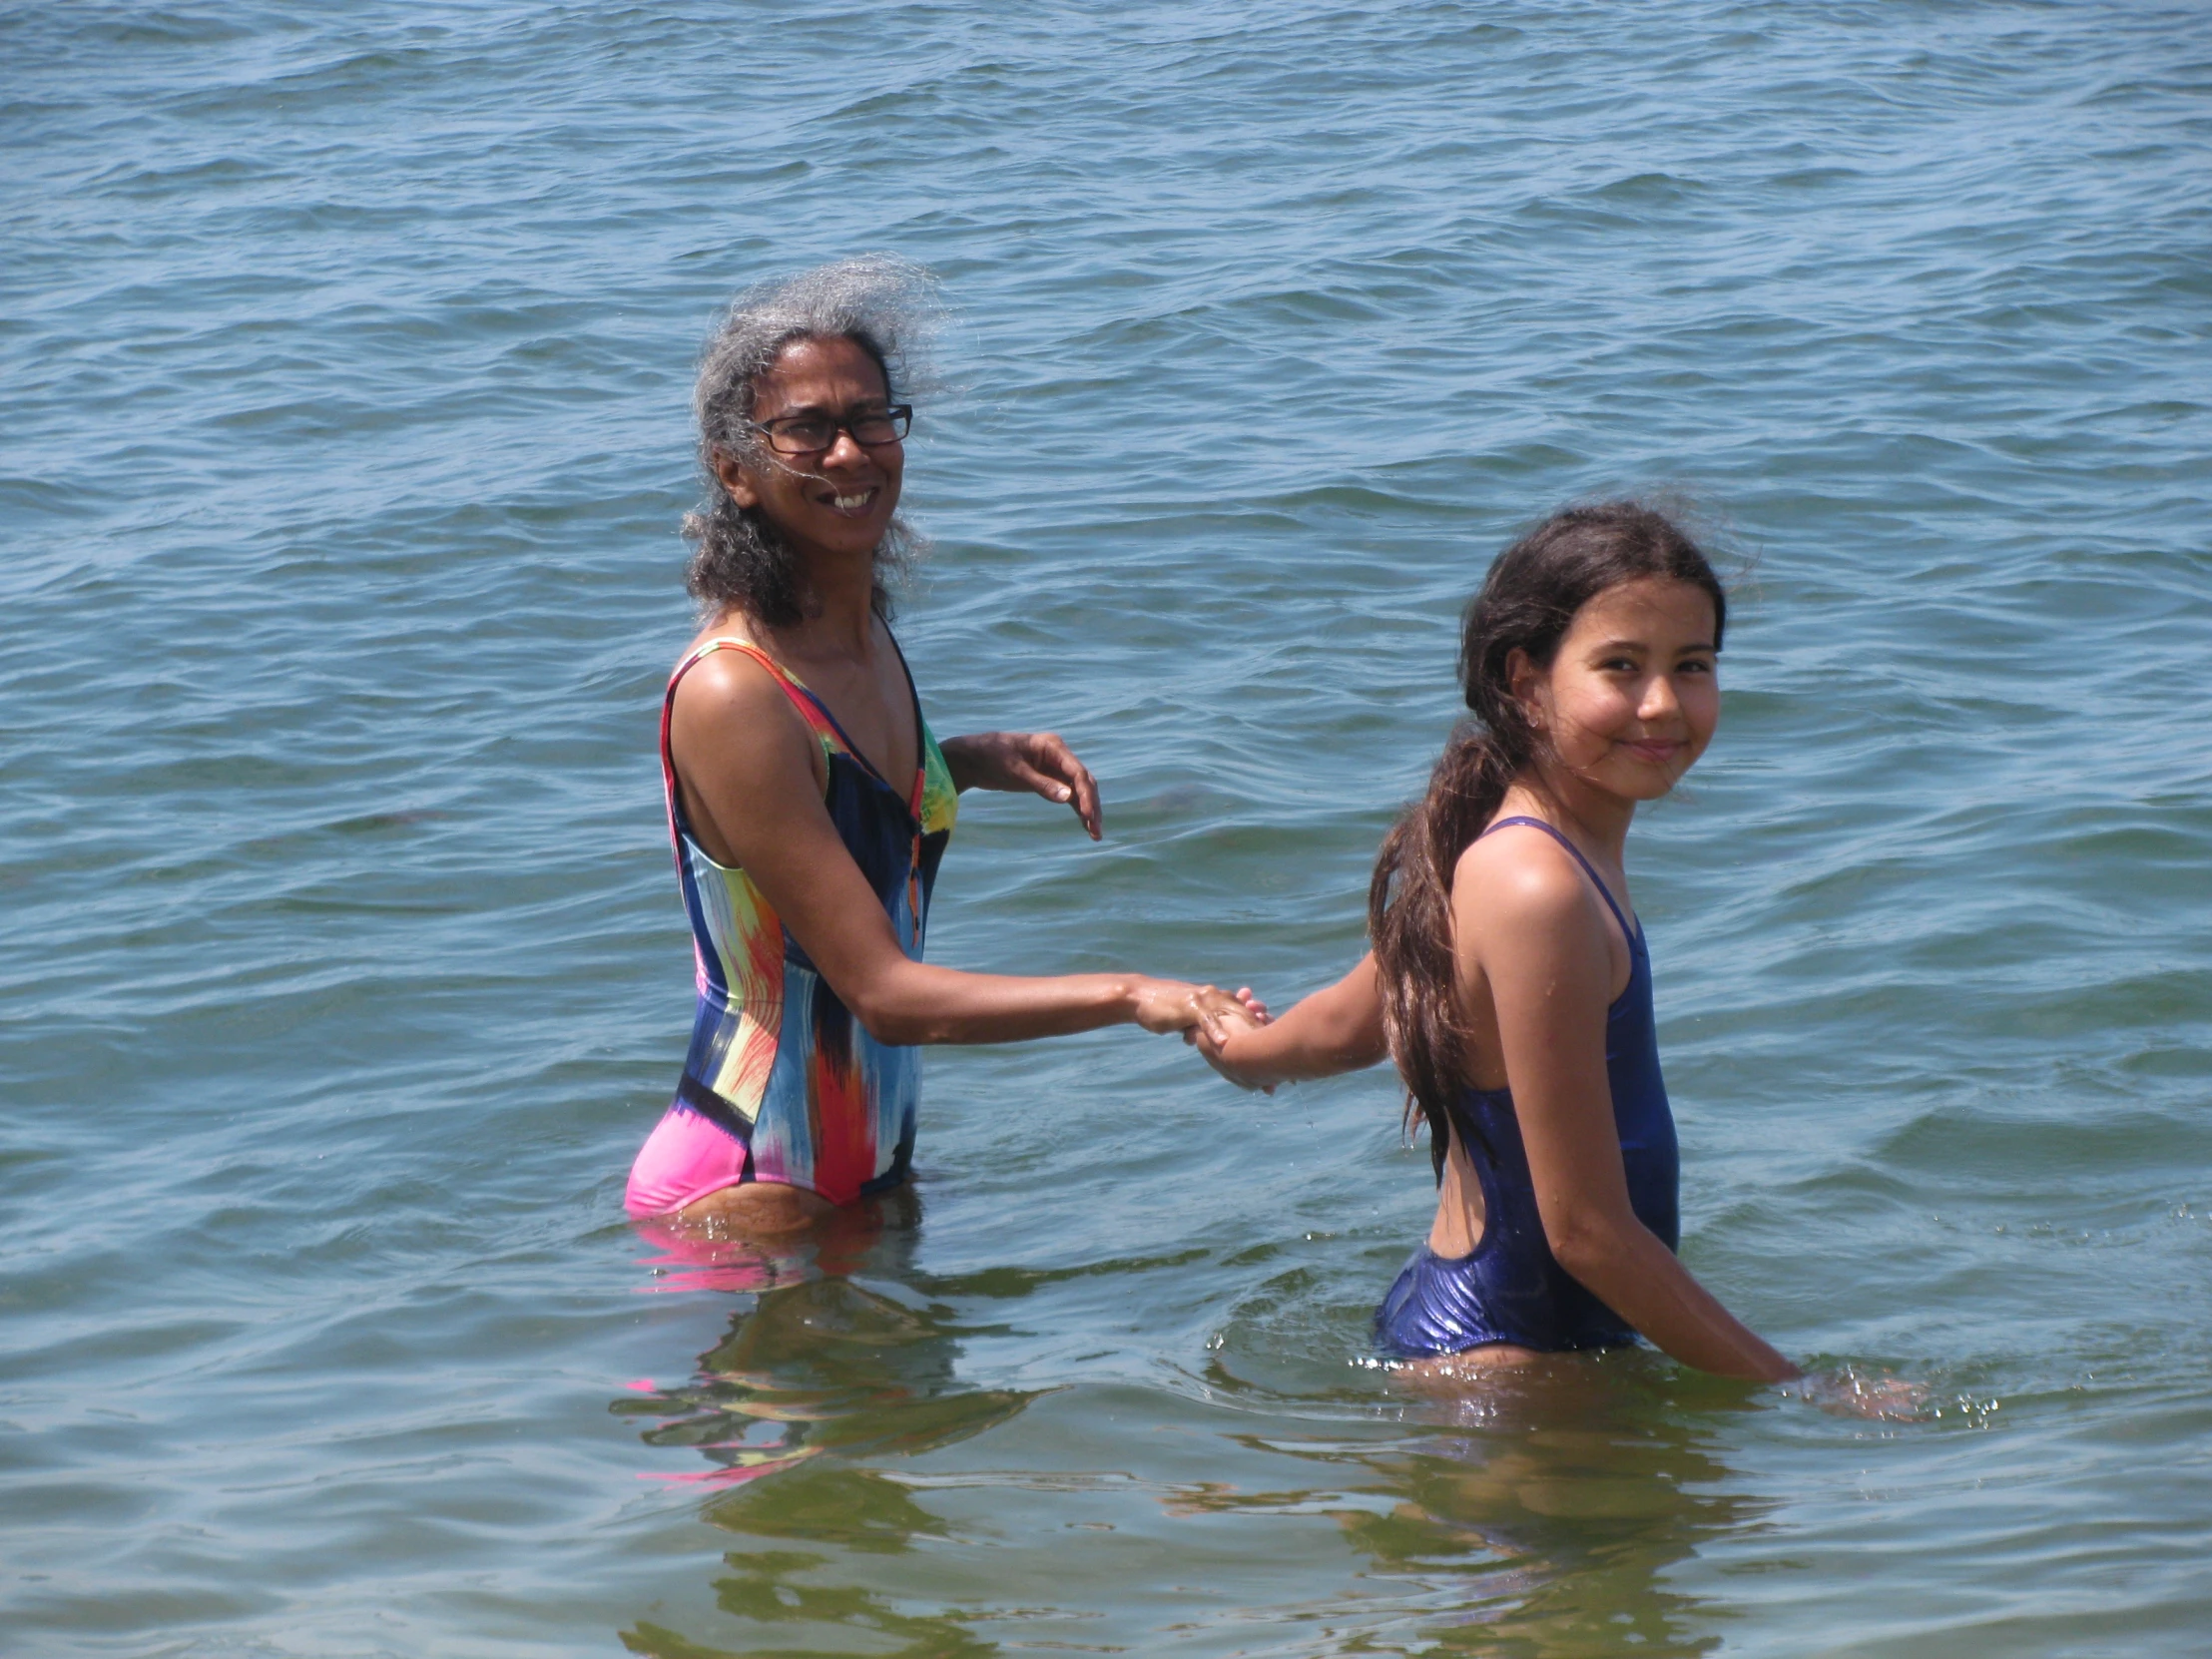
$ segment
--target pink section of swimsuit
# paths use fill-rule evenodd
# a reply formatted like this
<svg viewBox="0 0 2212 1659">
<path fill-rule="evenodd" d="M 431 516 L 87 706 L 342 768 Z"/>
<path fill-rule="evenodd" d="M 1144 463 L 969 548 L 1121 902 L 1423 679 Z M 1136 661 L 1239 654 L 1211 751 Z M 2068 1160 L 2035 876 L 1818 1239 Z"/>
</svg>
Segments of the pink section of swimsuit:
<svg viewBox="0 0 2212 1659">
<path fill-rule="evenodd" d="M 747 1148 L 707 1119 L 681 1105 L 672 1105 L 639 1152 L 629 1177 L 624 1205 L 633 1218 L 668 1216 L 713 1193 L 742 1183 Z"/>
</svg>

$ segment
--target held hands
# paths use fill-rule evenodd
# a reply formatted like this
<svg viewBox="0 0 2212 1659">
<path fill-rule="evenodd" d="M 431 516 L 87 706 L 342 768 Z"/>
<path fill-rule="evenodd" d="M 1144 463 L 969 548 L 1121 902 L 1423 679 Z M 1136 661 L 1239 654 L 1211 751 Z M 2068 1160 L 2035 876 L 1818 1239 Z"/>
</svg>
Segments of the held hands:
<svg viewBox="0 0 2212 1659">
<path fill-rule="evenodd" d="M 1167 979 L 1143 978 L 1134 983 L 1135 1021 L 1146 1030 L 1158 1034 L 1182 1032 L 1187 1042 L 1196 1041 L 1198 1032 L 1210 1026 L 1223 1030 L 1232 1021 L 1251 1026 L 1267 1022 L 1267 1008 L 1247 988 L 1233 995 L 1217 987 Z"/>
<path fill-rule="evenodd" d="M 956 788 L 1033 794 L 1070 806 L 1093 840 L 1102 838 L 1102 817 L 1097 781 L 1056 733 L 987 732 L 955 738 L 941 745 Z"/>
<path fill-rule="evenodd" d="M 1267 1005 L 1248 987 L 1240 987 L 1232 1005 L 1210 1015 L 1184 1032 L 1185 1038 L 1219 1074 L 1242 1089 L 1273 1095 L 1276 1084 L 1240 1068 L 1233 1054 L 1239 1037 L 1272 1023 Z"/>
</svg>

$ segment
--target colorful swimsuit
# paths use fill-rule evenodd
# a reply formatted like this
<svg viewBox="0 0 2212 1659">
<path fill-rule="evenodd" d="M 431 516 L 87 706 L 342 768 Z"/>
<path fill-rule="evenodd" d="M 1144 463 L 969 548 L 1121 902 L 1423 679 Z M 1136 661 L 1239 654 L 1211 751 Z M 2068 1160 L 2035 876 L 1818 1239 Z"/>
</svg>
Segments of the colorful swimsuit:
<svg viewBox="0 0 2212 1659">
<path fill-rule="evenodd" d="M 943 755 L 913 699 L 920 758 L 911 791 L 901 794 L 859 754 L 819 697 L 750 642 L 728 637 L 707 641 L 675 668 L 664 701 L 661 746 L 670 829 L 695 947 L 699 1001 L 693 1036 L 675 1099 L 636 1158 L 625 1202 L 633 1216 L 669 1215 L 722 1188 L 757 1181 L 799 1186 L 837 1204 L 899 1185 L 908 1173 L 919 1084 L 919 1051 L 878 1042 L 847 1010 L 744 870 L 717 863 L 696 840 L 686 823 L 669 740 L 675 693 L 686 672 L 717 650 L 741 651 L 773 675 L 822 747 L 829 776 L 824 800 L 842 842 L 879 898 L 908 957 L 919 959 L 933 878 L 956 816 L 956 794 Z"/>
<path fill-rule="evenodd" d="M 1501 1343 L 1545 1352 L 1634 1344 L 1634 1329 L 1557 1264 L 1548 1244 L 1510 1091 L 1467 1089 L 1449 1103 L 1452 1138 L 1462 1145 L 1479 1179 L 1486 1210 L 1484 1233 L 1469 1256 L 1445 1259 L 1422 1245 L 1392 1285 L 1375 1316 L 1376 1346 L 1390 1359 L 1426 1358 Z M 1497 820 L 1484 834 L 1517 825 L 1541 830 L 1560 842 L 1588 875 L 1623 931 L 1632 957 L 1629 982 L 1607 1010 L 1605 1053 L 1613 1117 L 1633 1214 L 1672 1251 L 1678 1247 L 1678 1146 L 1658 1055 L 1650 959 L 1642 929 L 1623 913 L 1586 857 L 1556 829 L 1530 817 Z"/>
</svg>

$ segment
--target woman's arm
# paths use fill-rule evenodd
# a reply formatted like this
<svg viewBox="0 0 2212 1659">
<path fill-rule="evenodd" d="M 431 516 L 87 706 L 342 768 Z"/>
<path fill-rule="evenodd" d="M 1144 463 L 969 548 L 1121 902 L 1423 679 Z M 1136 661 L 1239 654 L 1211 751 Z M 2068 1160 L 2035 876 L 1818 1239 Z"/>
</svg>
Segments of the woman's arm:
<svg viewBox="0 0 2212 1659">
<path fill-rule="evenodd" d="M 824 805 L 814 744 L 770 674 L 738 653 L 717 653 L 687 674 L 676 694 L 671 736 L 688 818 L 717 860 L 743 868 L 843 1003 L 877 1040 L 897 1044 L 1010 1041 L 1133 1022 L 1153 1031 L 1185 1030 L 1208 1012 L 1236 1010 L 1237 1000 L 1216 989 L 1132 973 L 1021 977 L 966 973 L 912 960 L 904 954 L 881 903 L 844 847 Z"/>
<path fill-rule="evenodd" d="M 1629 1197 L 1605 1064 L 1605 1037 L 1612 971 L 1610 936 L 1587 882 L 1561 852 L 1528 836 L 1479 843 L 1463 857 L 1454 886 L 1453 906 L 1460 985 L 1486 982 L 1547 1243 L 1560 1266 L 1664 1352 L 1699 1370 L 1765 1382 L 1800 1376 L 1798 1368 L 1730 1315 L 1635 1215 Z"/>
<path fill-rule="evenodd" d="M 1096 780 L 1056 733 L 989 732 L 953 738 L 939 745 L 957 791 L 976 789 L 1034 794 L 1071 807 L 1093 840 L 1102 838 L 1102 815 Z"/>
<path fill-rule="evenodd" d="M 1283 1082 L 1330 1076 L 1376 1064 L 1387 1056 L 1373 958 L 1371 953 L 1338 983 L 1307 996 L 1273 1023 L 1255 1024 L 1235 1016 L 1211 1017 L 1187 1033 L 1206 1059 L 1228 1079 L 1247 1089 L 1270 1089 Z"/>
</svg>

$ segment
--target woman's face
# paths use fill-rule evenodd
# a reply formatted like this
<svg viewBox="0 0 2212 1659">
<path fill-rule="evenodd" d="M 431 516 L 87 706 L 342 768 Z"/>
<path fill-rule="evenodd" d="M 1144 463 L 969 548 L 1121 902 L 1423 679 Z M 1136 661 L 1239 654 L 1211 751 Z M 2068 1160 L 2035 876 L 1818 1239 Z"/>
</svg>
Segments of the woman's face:
<svg viewBox="0 0 2212 1659">
<path fill-rule="evenodd" d="M 863 446 L 841 427 L 826 449 L 797 454 L 773 453 L 745 460 L 718 454 L 715 471 L 740 507 L 759 508 L 802 554 L 872 555 L 885 534 L 900 494 L 903 454 L 900 442 Z M 846 336 L 795 340 L 755 384 L 753 422 L 763 425 L 797 415 L 822 415 L 842 423 L 888 407 L 888 390 L 882 370 L 868 350 Z"/>
<path fill-rule="evenodd" d="M 1551 744 L 1554 766 L 1596 788 L 1631 801 L 1649 801 L 1667 794 L 1709 744 L 1719 718 L 1714 606 L 1706 593 L 1692 584 L 1668 578 L 1644 578 L 1608 588 L 1577 611 L 1547 672 L 1515 652 L 1513 689 Z"/>
</svg>

